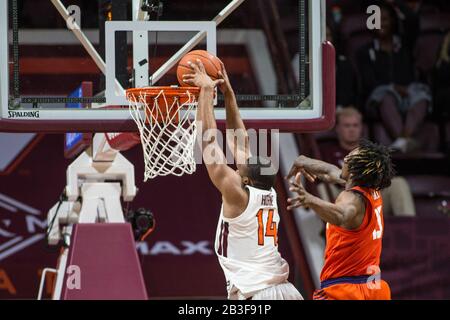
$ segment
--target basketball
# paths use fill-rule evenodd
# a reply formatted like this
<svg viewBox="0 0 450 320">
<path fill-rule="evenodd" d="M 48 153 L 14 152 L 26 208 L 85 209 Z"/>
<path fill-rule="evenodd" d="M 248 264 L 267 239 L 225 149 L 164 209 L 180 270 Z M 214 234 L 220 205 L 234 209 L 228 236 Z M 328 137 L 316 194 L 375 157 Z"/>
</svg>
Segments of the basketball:
<svg viewBox="0 0 450 320">
<path fill-rule="evenodd" d="M 222 68 L 220 59 L 208 52 L 204 50 L 195 50 L 186 54 L 180 61 L 177 68 L 177 77 L 178 81 L 181 86 L 190 86 L 183 81 L 183 75 L 193 73 L 193 71 L 190 67 L 188 63 L 189 61 L 193 62 L 197 59 L 200 59 L 202 62 L 208 75 L 215 81 L 218 77 L 218 73 Z"/>
</svg>

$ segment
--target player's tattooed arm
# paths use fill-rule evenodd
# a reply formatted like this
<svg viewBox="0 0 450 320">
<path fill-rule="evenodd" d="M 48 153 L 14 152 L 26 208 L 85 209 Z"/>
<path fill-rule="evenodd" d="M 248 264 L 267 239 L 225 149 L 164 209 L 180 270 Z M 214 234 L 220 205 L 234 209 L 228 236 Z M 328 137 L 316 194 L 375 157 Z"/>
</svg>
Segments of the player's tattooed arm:
<svg viewBox="0 0 450 320">
<path fill-rule="evenodd" d="M 288 209 L 290 210 L 299 207 L 305 207 L 310 208 L 325 222 L 350 230 L 358 228 L 361 224 L 364 218 L 365 206 L 364 202 L 359 195 L 349 191 L 345 191 L 340 194 L 334 203 L 330 203 L 312 195 L 306 191 L 301 182 L 301 173 L 297 173 L 295 180 L 290 181 L 291 186 L 289 191 L 296 192 L 296 196 L 288 199 Z"/>
<path fill-rule="evenodd" d="M 246 163 L 247 158 L 251 157 L 250 151 L 248 135 L 240 114 L 235 94 L 228 76 L 227 72 L 223 63 L 221 62 L 222 70 L 218 72 L 219 77 L 225 81 L 221 84 L 218 87 L 224 96 L 226 115 L 226 125 L 227 129 L 226 136 L 227 143 L 235 159 L 237 167 Z"/>
<path fill-rule="evenodd" d="M 302 173 L 310 182 L 314 182 L 318 179 L 325 182 L 339 184 L 344 186 L 346 182 L 341 176 L 342 170 L 334 165 L 327 163 L 323 161 L 314 159 L 301 155 L 295 160 L 293 165 L 289 173 L 285 179 L 289 179 L 293 177 L 298 173 Z"/>
</svg>

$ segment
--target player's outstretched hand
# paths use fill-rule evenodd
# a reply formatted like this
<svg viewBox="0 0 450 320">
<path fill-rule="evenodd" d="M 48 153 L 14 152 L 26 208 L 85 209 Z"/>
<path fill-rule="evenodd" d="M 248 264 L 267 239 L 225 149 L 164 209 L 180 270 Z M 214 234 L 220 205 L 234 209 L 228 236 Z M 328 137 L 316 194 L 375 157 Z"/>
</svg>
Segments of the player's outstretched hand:
<svg viewBox="0 0 450 320">
<path fill-rule="evenodd" d="M 346 181 L 341 178 L 341 170 L 334 166 L 327 163 L 306 157 L 301 154 L 295 161 L 286 178 L 288 180 L 295 176 L 298 172 L 305 176 L 305 178 L 311 182 L 318 180 L 329 183 L 337 184 L 341 185 L 345 185 Z"/>
<path fill-rule="evenodd" d="M 224 79 L 212 80 L 206 72 L 205 68 L 203 64 L 199 58 L 194 62 L 188 60 L 188 65 L 190 66 L 194 73 L 188 74 L 183 75 L 183 81 L 188 84 L 194 86 L 202 88 L 211 87 L 213 88 L 224 83 Z"/>
<path fill-rule="evenodd" d="M 296 174 L 295 179 L 289 182 L 291 186 L 290 186 L 289 190 L 292 192 L 297 193 L 297 196 L 296 196 L 292 198 L 288 198 L 288 204 L 289 204 L 287 208 L 289 210 L 300 207 L 308 207 L 311 203 L 313 196 L 306 191 L 301 182 L 301 178 L 302 174 L 300 172 Z"/>
<path fill-rule="evenodd" d="M 218 74 L 220 79 L 224 80 L 224 82 L 222 84 L 218 85 L 219 90 L 225 95 L 226 94 L 232 92 L 232 88 L 231 83 L 228 76 L 225 66 L 222 61 L 220 61 L 221 67 L 221 71 L 218 72 Z"/>
<path fill-rule="evenodd" d="M 309 180 L 311 182 L 315 182 L 317 176 L 313 173 L 307 170 L 305 166 L 306 162 L 306 157 L 302 156 L 299 156 L 294 162 L 290 171 L 286 177 L 287 180 L 291 179 L 299 173 L 300 173 L 305 176 L 305 178 Z"/>
</svg>

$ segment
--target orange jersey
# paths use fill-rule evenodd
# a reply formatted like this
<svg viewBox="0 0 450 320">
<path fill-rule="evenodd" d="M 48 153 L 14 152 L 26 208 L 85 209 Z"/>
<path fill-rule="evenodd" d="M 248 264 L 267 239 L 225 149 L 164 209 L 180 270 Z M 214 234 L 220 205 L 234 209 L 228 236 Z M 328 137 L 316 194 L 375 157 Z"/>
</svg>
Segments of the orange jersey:
<svg viewBox="0 0 450 320">
<path fill-rule="evenodd" d="M 382 200 L 380 192 L 372 189 L 359 187 L 354 187 L 349 189 L 360 194 L 364 197 L 366 204 L 364 219 L 360 227 L 354 230 L 348 230 L 327 223 L 326 237 L 327 241 L 325 253 L 325 261 L 320 278 L 322 282 L 326 280 L 344 277 L 349 277 L 369 275 L 379 272 L 379 266 L 382 247 L 382 239 L 384 224 L 382 209 Z"/>
<path fill-rule="evenodd" d="M 314 291 L 313 300 L 391 300 L 391 292 L 389 286 L 386 282 L 382 280 L 377 282 L 371 282 L 373 286 L 372 287 L 366 283 L 349 283 L 353 281 L 350 281 L 332 285 L 328 287 Z"/>
</svg>

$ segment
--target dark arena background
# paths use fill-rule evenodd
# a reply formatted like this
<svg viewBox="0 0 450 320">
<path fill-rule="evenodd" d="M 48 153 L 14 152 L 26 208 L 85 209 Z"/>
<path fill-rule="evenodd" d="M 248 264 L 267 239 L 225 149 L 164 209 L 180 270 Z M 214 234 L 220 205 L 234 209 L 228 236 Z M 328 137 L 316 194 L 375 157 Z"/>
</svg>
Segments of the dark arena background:
<svg viewBox="0 0 450 320">
<path fill-rule="evenodd" d="M 289 280 L 308 301 L 319 286 L 325 243 L 325 224 L 309 209 L 286 210 L 289 186 L 284 178 L 296 157 L 301 154 L 341 166 L 346 155 L 362 137 L 390 147 L 396 175 L 390 188 L 383 193 L 384 226 L 380 269 L 383 279 L 389 283 L 393 300 L 450 300 L 450 2 L 443 0 L 326 0 L 321 12 L 316 12 L 309 0 L 247 0 L 227 17 L 217 30 L 217 55 L 225 64 L 240 105 L 248 110 L 262 111 L 260 121 L 244 119 L 249 129 L 279 129 L 279 171 L 275 185 L 281 220 L 278 236 L 279 251 L 290 267 Z M 132 1 L 80 0 L 8 0 L 8 32 L 2 33 L 1 44 L 8 47 L 8 64 L 1 66 L 9 76 L 0 78 L 2 89 L 6 79 L 8 92 L 2 92 L 0 126 L 0 299 L 37 299 L 44 268 L 57 269 L 64 251 L 63 240 L 55 245 L 48 244 L 49 210 L 57 204 L 67 183 L 66 169 L 82 152 L 92 155 L 94 136 L 108 132 L 137 131 L 132 121 L 99 113 L 92 119 L 78 117 L 77 111 L 57 113 L 56 109 L 94 108 L 94 104 L 108 104 L 107 78 L 61 17 L 54 2 L 81 7 L 81 26 L 100 58 L 105 59 L 105 21 L 129 21 L 133 13 Z M 121 155 L 133 165 L 137 194 L 132 202 L 120 200 L 125 214 L 144 208 L 152 212 L 155 219 L 155 229 L 145 240 L 134 243 L 148 299 L 227 299 L 226 281 L 215 252 L 214 242 L 222 198 L 211 182 L 204 164 L 197 164 L 195 174 L 180 176 L 159 176 L 144 183 L 143 148 L 139 145 L 130 148 L 121 148 Z M 132 46 L 132 31 L 115 33 L 115 76 L 123 88 L 138 87 L 139 74 L 150 76 L 172 57 L 189 40 L 165 32 L 148 32 L 148 67 L 145 72 L 134 64 L 132 53 L 142 49 Z M 230 1 L 209 0 L 171 1 L 147 1 L 153 10 L 148 13 L 151 21 L 211 21 Z M 111 233 L 88 234 L 84 240 L 92 244 L 92 252 L 86 259 L 104 274 L 129 270 L 120 263 L 129 256 L 117 254 L 117 265 L 106 265 L 95 253 L 97 244 L 107 251 L 122 250 L 121 236 Z M 334 184 L 306 182 L 308 193 L 333 202 L 340 190 Z M 56 273 L 49 271 L 42 282 L 41 299 L 52 299 L 58 286 Z M 176 64 L 167 69 L 160 85 L 177 84 Z M 68 145 L 68 132 L 78 132 L 76 145 Z M 378 6 L 381 19 L 377 29 L 376 11 L 367 10 L 373 5 Z M 326 39 L 316 44 L 315 25 Z M 298 111 L 293 121 L 278 115 Z M 218 94 L 217 111 L 223 111 L 223 96 Z M 224 118 L 217 115 L 219 128 L 223 130 Z M 55 119 L 44 120 L 55 109 Z M 195 49 L 207 49 L 202 41 Z M 139 135 L 126 136 L 139 142 Z M 63 289 L 62 298 L 71 296 Z"/>
</svg>

